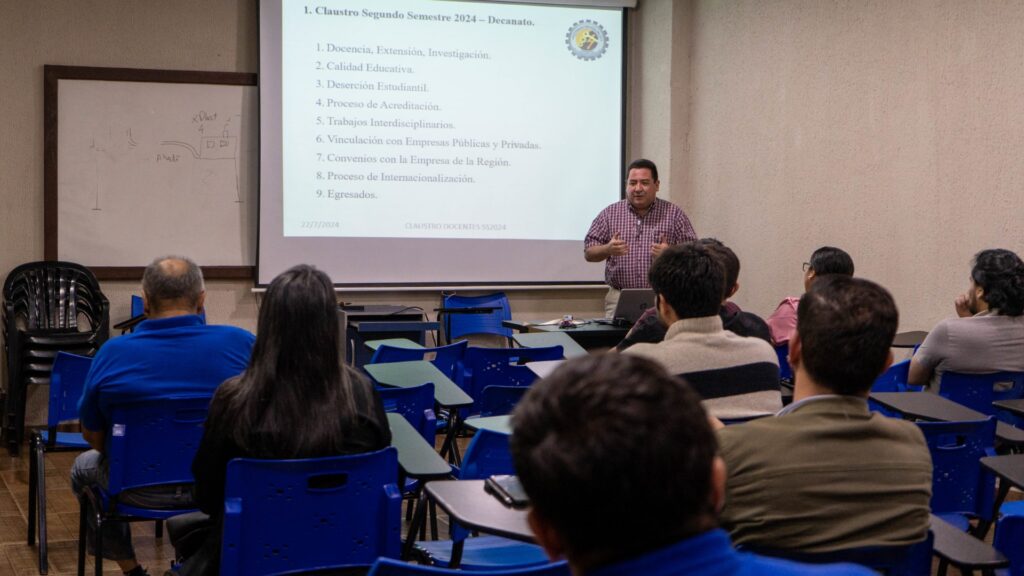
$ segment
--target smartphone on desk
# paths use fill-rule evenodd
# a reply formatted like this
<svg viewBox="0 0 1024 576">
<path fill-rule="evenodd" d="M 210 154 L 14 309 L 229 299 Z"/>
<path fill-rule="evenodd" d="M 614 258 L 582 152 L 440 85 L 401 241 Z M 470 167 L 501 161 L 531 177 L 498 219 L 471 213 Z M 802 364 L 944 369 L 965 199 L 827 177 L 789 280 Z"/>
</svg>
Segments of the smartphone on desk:
<svg viewBox="0 0 1024 576">
<path fill-rule="evenodd" d="M 519 509 L 528 507 L 529 503 L 529 499 L 524 490 L 517 476 L 513 475 L 493 475 L 485 480 L 485 490 L 493 495 L 506 506 Z"/>
</svg>

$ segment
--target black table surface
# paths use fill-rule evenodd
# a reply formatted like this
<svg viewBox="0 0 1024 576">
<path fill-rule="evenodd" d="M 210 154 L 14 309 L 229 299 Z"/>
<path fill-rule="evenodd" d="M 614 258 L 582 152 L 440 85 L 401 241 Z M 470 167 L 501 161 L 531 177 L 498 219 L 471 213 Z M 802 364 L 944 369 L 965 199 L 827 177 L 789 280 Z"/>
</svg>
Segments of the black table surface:
<svg viewBox="0 0 1024 576">
<path fill-rule="evenodd" d="M 960 421 L 983 420 L 988 416 L 943 397 L 929 392 L 887 392 L 883 393 L 871 393 L 869 398 L 886 407 L 897 411 L 911 418 L 930 421 Z M 1003 422 L 997 422 L 996 435 L 998 439 L 1004 442 L 1017 445 L 1024 444 L 1024 430 L 1012 426 Z"/>
<path fill-rule="evenodd" d="M 982 465 L 990 470 L 1013 485 L 1019 488 L 1024 488 L 1024 454 L 1010 454 L 1006 455 L 983 457 L 980 461 Z"/>
<path fill-rule="evenodd" d="M 454 481 L 438 480 L 426 484 L 424 490 L 447 513 L 466 527 L 490 534 L 530 543 L 535 543 L 535 539 L 527 523 L 527 511 L 508 507 L 484 489 L 484 480 L 462 480 Z"/>
<path fill-rule="evenodd" d="M 929 332 L 923 331 L 907 331 L 907 332 L 896 333 L 891 347 L 904 348 L 912 348 L 921 344 Z"/>
<path fill-rule="evenodd" d="M 1010 400 L 993 401 L 993 406 L 1015 413 L 1015 414 L 1024 416 L 1024 399 L 1012 399 Z"/>
<path fill-rule="evenodd" d="M 934 537 L 934 550 L 935 554 L 950 561 L 955 565 L 972 569 L 993 569 L 1008 566 L 1009 562 L 1004 555 L 990 545 L 953 526 L 933 514 L 930 520 L 930 528 Z"/>
</svg>

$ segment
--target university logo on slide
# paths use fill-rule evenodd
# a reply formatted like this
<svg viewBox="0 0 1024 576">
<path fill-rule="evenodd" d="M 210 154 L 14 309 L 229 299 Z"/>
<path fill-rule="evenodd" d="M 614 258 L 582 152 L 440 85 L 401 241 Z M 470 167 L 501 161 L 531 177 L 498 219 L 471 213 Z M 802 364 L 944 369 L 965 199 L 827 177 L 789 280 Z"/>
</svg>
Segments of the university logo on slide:
<svg viewBox="0 0 1024 576">
<path fill-rule="evenodd" d="M 581 20 L 572 25 L 566 35 L 566 44 L 570 52 L 581 60 L 593 61 L 599 58 L 605 53 L 608 43 L 607 33 L 601 25 L 591 20 Z"/>
</svg>

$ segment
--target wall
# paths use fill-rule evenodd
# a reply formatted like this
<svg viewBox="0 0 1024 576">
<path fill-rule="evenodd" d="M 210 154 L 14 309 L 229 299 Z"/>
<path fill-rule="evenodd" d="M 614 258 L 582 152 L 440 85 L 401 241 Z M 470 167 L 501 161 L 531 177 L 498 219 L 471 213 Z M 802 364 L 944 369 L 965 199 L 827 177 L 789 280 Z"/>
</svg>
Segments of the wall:
<svg viewBox="0 0 1024 576">
<path fill-rule="evenodd" d="M 1024 172 L 1020 156 L 1024 139 L 1024 42 L 1024 3 L 949 0 L 853 1 L 791 0 L 695 0 L 692 13 L 688 178 L 681 192 L 701 235 L 715 235 L 736 249 L 743 263 L 739 304 L 766 315 L 783 296 L 802 292 L 801 264 L 819 245 L 832 244 L 849 250 L 859 273 L 891 289 L 901 310 L 901 329 L 930 329 L 939 319 L 952 315 L 954 297 L 967 288 L 971 256 L 981 248 L 1002 247 L 1021 252 Z"/>
<path fill-rule="evenodd" d="M 0 0 L 0 78 L 0 122 L 5 134 L 0 143 L 0 278 L 20 263 L 43 259 L 43 64 L 90 66 L 257 72 L 258 34 L 256 0 L 177 0 L 170 2 L 127 0 Z M 650 8 L 638 10 L 631 24 L 635 37 L 643 40 L 644 52 L 632 62 L 636 75 L 629 89 L 631 97 L 644 99 L 643 111 L 629 115 L 630 120 L 644 125 L 645 140 L 636 139 L 627 144 L 638 155 L 667 158 L 668 132 L 655 118 L 667 116 L 671 100 L 658 95 L 669 90 L 664 73 L 671 56 L 657 47 L 671 43 L 672 0 L 650 0 L 642 3 Z M 510 291 L 514 315 L 521 318 L 552 319 L 569 312 L 581 318 L 603 315 L 603 289 L 581 290 Z M 250 282 L 210 281 L 207 302 L 209 321 L 256 329 L 257 301 Z M 399 303 L 431 310 L 438 306 L 438 293 L 342 293 L 344 300 L 366 303 Z M 103 289 L 111 302 L 112 323 L 128 318 L 130 294 L 139 293 L 138 282 L 103 282 Z M 45 390 L 33 390 L 29 400 L 38 421 L 45 401 Z"/>
</svg>

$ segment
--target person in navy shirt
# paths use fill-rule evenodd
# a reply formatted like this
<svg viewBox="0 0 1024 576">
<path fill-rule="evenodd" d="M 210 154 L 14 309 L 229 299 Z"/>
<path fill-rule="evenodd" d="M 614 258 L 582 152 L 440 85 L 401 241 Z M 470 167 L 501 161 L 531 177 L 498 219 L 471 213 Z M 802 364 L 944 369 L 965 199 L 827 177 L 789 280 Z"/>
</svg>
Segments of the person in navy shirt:
<svg viewBox="0 0 1024 576">
<path fill-rule="evenodd" d="M 569 360 L 547 378 L 535 383 L 512 415 L 511 449 L 516 472 L 532 504 L 527 519 L 538 542 L 552 558 L 566 557 L 575 576 L 660 576 L 700 574 L 704 576 L 769 574 L 787 576 L 818 574 L 842 576 L 867 576 L 874 572 L 852 564 L 808 565 L 735 551 L 726 532 L 717 527 L 717 514 L 724 502 L 726 467 L 717 454 L 716 439 L 698 395 L 683 380 L 671 376 L 651 360 L 630 355 L 604 354 Z"/>
<path fill-rule="evenodd" d="M 97 353 L 87 376 L 79 408 L 83 435 L 93 448 L 77 457 L 71 471 L 72 488 L 77 496 L 90 484 L 106 485 L 108 467 L 104 457 L 105 440 L 111 425 L 111 405 L 130 401 L 186 394 L 211 394 L 224 381 L 239 374 L 247 367 L 255 336 L 238 327 L 206 325 L 203 315 L 205 292 L 201 270 L 192 260 L 182 257 L 163 257 L 155 260 L 145 270 L 142 282 L 146 319 L 136 327 L 134 333 L 110 340 Z M 128 524 L 123 522 L 104 523 L 103 557 L 116 561 L 125 574 L 136 576 L 148 574 L 136 561 Z M 187 487 L 170 492 L 165 489 L 137 490 L 121 498 L 125 503 L 151 507 L 185 507 L 191 502 L 191 492 Z M 89 526 L 89 551 L 93 552 L 93 527 Z"/>
</svg>

